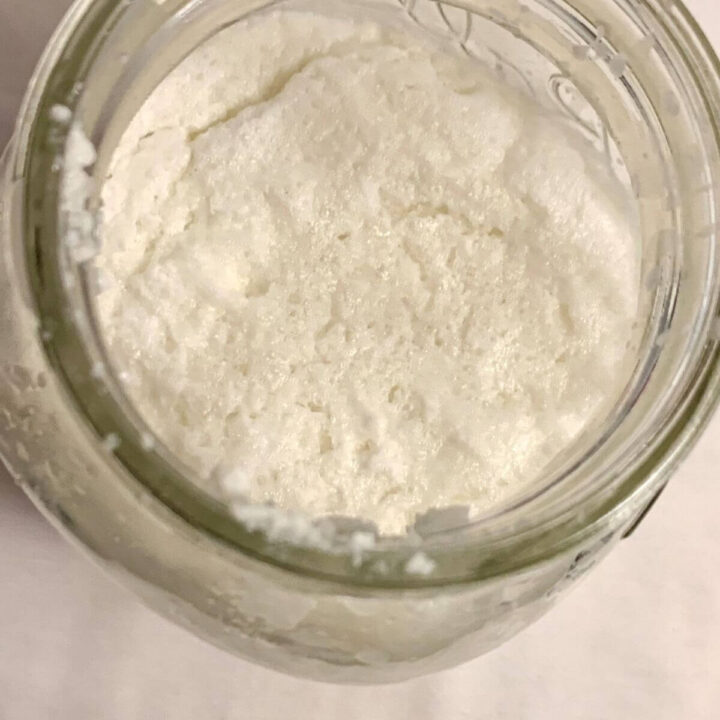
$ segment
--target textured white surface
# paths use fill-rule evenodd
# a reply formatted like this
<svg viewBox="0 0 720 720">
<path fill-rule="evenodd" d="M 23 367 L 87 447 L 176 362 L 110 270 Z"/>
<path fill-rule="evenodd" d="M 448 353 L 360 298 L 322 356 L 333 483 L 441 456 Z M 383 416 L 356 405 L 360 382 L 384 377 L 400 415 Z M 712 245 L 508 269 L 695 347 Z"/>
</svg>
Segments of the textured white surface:
<svg viewBox="0 0 720 720">
<path fill-rule="evenodd" d="M 103 239 L 96 261 L 104 282 L 97 299 L 101 329 L 134 404 L 167 446 L 206 479 L 221 465 L 224 490 L 309 514 L 362 517 L 386 533 L 401 533 L 431 507 L 469 506 L 479 514 L 519 492 L 596 417 L 613 405 L 629 374 L 627 340 L 633 333 L 639 285 L 638 240 L 624 202 L 605 190 L 608 183 L 584 157 L 580 138 L 467 58 L 405 33 L 388 32 L 378 25 L 288 11 L 273 13 L 229 28 L 200 47 L 163 81 L 132 122 L 115 153 L 104 189 Z"/>
<path fill-rule="evenodd" d="M 301 720 L 396 720 L 407 717 L 432 720 L 716 720 L 720 711 L 720 531 L 717 518 L 720 501 L 720 421 L 718 417 L 639 530 L 552 613 L 504 647 L 459 669 L 398 686 L 375 688 L 332 687 L 288 678 L 227 656 L 150 613 L 103 576 L 57 536 L 16 489 L 2 478 L 0 487 L 0 720 L 153 720 L 158 717 L 179 720 L 279 720 L 286 717 Z M 65 0 L 0 0 L 0 132 L 6 131 L 24 78 Z M 720 6 L 713 0 L 689 2 L 711 37 L 720 45 Z"/>
</svg>

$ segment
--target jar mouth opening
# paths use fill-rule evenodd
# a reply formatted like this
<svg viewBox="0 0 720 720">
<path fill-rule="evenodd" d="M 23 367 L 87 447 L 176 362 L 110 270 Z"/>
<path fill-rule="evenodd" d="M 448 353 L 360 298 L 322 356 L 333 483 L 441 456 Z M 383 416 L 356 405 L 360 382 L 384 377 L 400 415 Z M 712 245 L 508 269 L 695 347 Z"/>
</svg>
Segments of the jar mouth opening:
<svg viewBox="0 0 720 720">
<path fill-rule="evenodd" d="M 287 570 L 363 586 L 396 588 L 432 586 L 492 577 L 545 560 L 596 534 L 598 525 L 612 515 L 616 528 L 631 523 L 638 495 L 651 499 L 706 424 L 720 396 L 720 340 L 716 211 L 720 190 L 717 129 L 720 125 L 720 64 L 689 12 L 679 3 L 668 10 L 641 2 L 633 19 L 653 29 L 655 44 L 647 50 L 647 68 L 631 62 L 634 51 L 622 24 L 620 2 L 609 0 L 603 10 L 588 0 L 560 3 L 538 0 L 535 10 L 544 24 L 561 19 L 562 34 L 545 27 L 524 42 L 559 42 L 563 32 L 572 36 L 553 50 L 562 60 L 584 44 L 596 52 L 596 112 L 622 150 L 629 150 L 615 131 L 634 115 L 642 121 L 646 145 L 658 158 L 643 158 L 639 147 L 635 165 L 642 171 L 632 182 L 644 216 L 643 239 L 652 244 L 644 279 L 651 298 L 635 371 L 620 402 L 594 433 L 524 492 L 469 522 L 457 509 L 431 511 L 406 538 L 374 537 L 368 545 L 368 530 L 354 521 L 313 520 L 298 533 L 298 517 L 282 512 L 256 526 L 240 523 L 225 504 L 202 491 L 178 460 L 158 444 L 125 395 L 108 359 L 93 314 L 92 289 L 83 264 L 70 261 L 66 245 L 67 212 L 62 211 L 61 187 L 69 166 L 62 167 L 70 134 L 81 127 L 103 156 L 118 131 L 112 105 L 119 92 L 128 92 L 140 68 L 161 41 L 197 24 L 206 35 L 222 26 L 221 2 L 200 16 L 200 4 L 173 0 L 137 8 L 103 0 L 80 0 L 66 17 L 28 93 L 18 129 L 15 175 L 22 183 L 24 257 L 30 299 L 38 314 L 40 341 L 72 404 L 127 479 L 213 541 Z M 510 33 L 513 20 L 490 2 L 464 2 L 441 6 L 489 22 Z M 705 189 L 692 195 L 685 185 L 688 168 L 676 168 L 674 145 L 684 146 L 693 138 L 695 170 Z M 124 24 L 142 19 L 147 37 L 111 44 L 113 32 Z M 102 164 L 93 159 L 79 169 L 96 196 L 103 179 Z M 614 91 L 632 99 L 624 110 L 604 106 Z M 688 118 L 660 105 L 670 92 L 680 102 Z M 664 174 L 662 192 L 649 187 L 653 167 Z M 613 79 L 612 58 L 627 58 L 628 69 Z M 667 203 L 663 226 L 653 222 L 660 198 Z M 415 557 L 432 561 L 417 573 L 406 571 Z M 423 0 L 402 3 L 406 13 L 417 16 Z M 58 118 L 56 106 L 68 107 L 74 119 Z M 248 2 L 248 12 L 265 5 L 261 2 Z M 702 255 L 691 243 L 705 246 Z M 107 61 L 116 58 L 114 73 Z"/>
</svg>

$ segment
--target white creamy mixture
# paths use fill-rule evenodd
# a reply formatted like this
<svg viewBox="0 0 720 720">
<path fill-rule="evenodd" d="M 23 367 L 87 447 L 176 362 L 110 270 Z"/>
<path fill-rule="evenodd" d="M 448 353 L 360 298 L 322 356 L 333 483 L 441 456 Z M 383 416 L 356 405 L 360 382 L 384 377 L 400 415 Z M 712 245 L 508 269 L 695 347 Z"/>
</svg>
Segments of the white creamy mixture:
<svg viewBox="0 0 720 720">
<path fill-rule="evenodd" d="M 526 486 L 614 400 L 626 377 L 626 349 L 635 316 L 638 290 L 637 242 L 626 212 L 586 164 L 568 130 L 469 60 L 379 26 L 286 11 L 259 17 L 224 31 L 195 51 L 150 96 L 119 144 L 104 191 L 104 240 L 97 263 L 105 282 L 98 300 L 100 324 L 131 398 L 160 439 L 210 483 L 224 479 L 226 490 L 314 515 L 354 515 L 374 521 L 383 532 L 402 532 L 417 514 L 435 506 L 468 505 L 480 512 Z"/>
</svg>

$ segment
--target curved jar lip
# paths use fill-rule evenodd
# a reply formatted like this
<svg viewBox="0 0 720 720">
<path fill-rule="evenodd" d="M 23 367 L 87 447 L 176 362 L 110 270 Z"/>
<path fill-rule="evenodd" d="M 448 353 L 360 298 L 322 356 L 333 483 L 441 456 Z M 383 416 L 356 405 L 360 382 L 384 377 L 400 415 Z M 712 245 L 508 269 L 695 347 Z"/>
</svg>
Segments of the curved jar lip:
<svg viewBox="0 0 720 720">
<path fill-rule="evenodd" d="M 359 564 L 352 548 L 353 528 L 336 536 L 336 547 L 290 542 L 265 530 L 251 530 L 235 519 L 226 506 L 199 490 L 176 460 L 162 446 L 148 447 L 145 425 L 128 402 L 112 372 L 98 374 L 95 369 L 109 366 L 89 309 L 90 288 L 82 269 L 68 263 L 64 254 L 58 164 L 73 124 L 54 122 L 51 110 L 58 103 L 70 108 L 99 149 L 107 140 L 107 106 L 89 110 L 84 98 L 93 69 L 106 60 L 106 41 L 134 7 L 111 0 L 78 0 L 64 19 L 37 69 L 20 114 L 9 167 L 18 182 L 21 236 L 20 269 L 39 322 L 38 338 L 47 359 L 67 393 L 69 410 L 78 414 L 98 439 L 116 435 L 121 441 L 112 459 L 127 482 L 135 482 L 196 529 L 244 554 L 296 573 L 368 588 L 417 588 L 485 579 L 532 566 L 593 538 L 611 521 L 615 527 L 630 523 L 659 489 L 706 425 L 720 397 L 720 366 L 717 241 L 714 224 L 705 233 L 710 250 L 702 305 L 686 334 L 689 349 L 669 389 L 683 391 L 662 397 L 668 407 L 650 409 L 662 415 L 626 444 L 619 443 L 608 455 L 608 441 L 621 434 L 626 416 L 634 411 L 663 354 L 669 352 L 658 339 L 670 331 L 677 287 L 670 282 L 656 304 L 662 305 L 642 362 L 622 407 L 583 453 L 512 505 L 458 527 L 405 538 L 379 538 Z M 663 35 L 658 52 L 692 95 L 694 119 L 702 124 L 706 167 L 711 181 L 705 195 L 712 214 L 720 199 L 720 166 L 718 159 L 720 116 L 720 62 L 689 12 L 678 2 L 669 7 L 654 0 L 634 4 Z M 176 33 L 184 0 L 167 0 L 164 4 L 146 3 L 143 12 L 153 33 Z M 590 20 L 601 3 L 577 0 L 569 4 L 540 3 L 565 13 L 570 8 L 587 22 L 585 31 L 598 42 L 613 41 L 622 53 L 622 32 L 597 32 Z M 405 573 L 407 562 L 420 550 L 433 559 L 434 569 L 424 576 Z M 494 12 L 492 0 L 469 0 L 462 6 L 502 24 L 508 15 Z M 120 67 L 105 79 L 122 89 L 127 82 Z M 627 4 L 622 0 L 610 0 L 601 4 L 617 13 Z M 688 222 L 683 238 L 695 237 L 699 231 Z M 102 177 L 98 163 L 88 175 Z"/>
</svg>

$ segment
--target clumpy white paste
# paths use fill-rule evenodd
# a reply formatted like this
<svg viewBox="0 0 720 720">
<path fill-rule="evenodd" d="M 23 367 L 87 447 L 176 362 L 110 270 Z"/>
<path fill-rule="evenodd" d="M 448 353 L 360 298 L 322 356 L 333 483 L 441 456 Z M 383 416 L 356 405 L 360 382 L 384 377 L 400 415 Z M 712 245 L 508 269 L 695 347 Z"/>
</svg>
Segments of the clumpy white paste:
<svg viewBox="0 0 720 720">
<path fill-rule="evenodd" d="M 636 238 L 626 211 L 587 164 L 570 131 L 468 59 L 381 26 L 288 11 L 260 16 L 227 29 L 200 47 L 163 81 L 140 110 L 118 146 L 103 193 L 104 229 L 97 265 L 104 281 L 98 304 L 100 326 L 131 398 L 158 436 L 209 484 L 220 478 L 228 490 L 314 515 L 352 515 L 372 520 L 385 533 L 400 532 L 427 508 L 465 504 L 481 512 L 523 488 L 613 402 L 626 378 L 626 347 L 635 317 L 638 291 Z"/>
</svg>

